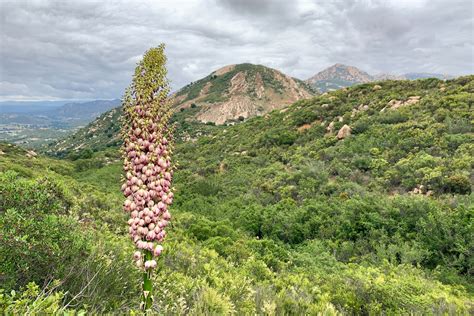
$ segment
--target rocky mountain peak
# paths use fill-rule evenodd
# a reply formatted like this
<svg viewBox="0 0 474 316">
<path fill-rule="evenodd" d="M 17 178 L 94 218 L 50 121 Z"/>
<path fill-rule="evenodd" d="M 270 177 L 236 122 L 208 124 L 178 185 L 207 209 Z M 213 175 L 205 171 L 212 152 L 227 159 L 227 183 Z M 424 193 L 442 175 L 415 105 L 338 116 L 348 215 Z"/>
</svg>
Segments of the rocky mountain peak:
<svg viewBox="0 0 474 316">
<path fill-rule="evenodd" d="M 343 65 L 345 64 L 336 63 L 315 75 L 307 80 L 308 83 L 313 84 L 317 82 L 322 81 L 338 80 L 344 82 L 361 83 L 368 82 L 372 81 L 372 76 L 365 72 L 353 66 Z"/>
</svg>

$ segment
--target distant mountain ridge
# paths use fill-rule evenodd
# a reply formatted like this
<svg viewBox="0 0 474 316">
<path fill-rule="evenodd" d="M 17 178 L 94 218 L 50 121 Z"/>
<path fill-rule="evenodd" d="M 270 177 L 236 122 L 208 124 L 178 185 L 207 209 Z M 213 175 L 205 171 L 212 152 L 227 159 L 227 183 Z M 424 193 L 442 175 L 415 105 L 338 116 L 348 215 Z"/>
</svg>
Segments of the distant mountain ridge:
<svg viewBox="0 0 474 316">
<path fill-rule="evenodd" d="M 18 103 L 19 110 L 14 108 L 16 103 L 5 103 L 4 108 L 0 114 L 0 124 L 20 124 L 37 125 L 46 127 L 51 126 L 55 126 L 74 127 L 86 124 L 93 120 L 101 114 L 119 106 L 121 101 L 118 98 L 113 100 L 97 100 L 85 102 L 72 102 L 60 105 L 38 105 L 36 109 L 34 104 L 26 104 L 24 107 Z"/>
<path fill-rule="evenodd" d="M 50 101 L 22 102 L 15 101 L 5 102 L 0 102 L 0 141 L 5 141 L 30 147 L 36 148 L 61 138 L 75 130 L 88 124 L 103 113 L 119 106 L 121 101 L 117 99 L 113 100 L 99 100 L 84 102 Z"/>
<path fill-rule="evenodd" d="M 444 79 L 450 79 L 454 77 L 452 76 L 444 74 L 430 73 L 409 73 L 400 75 L 388 74 L 383 74 L 371 75 L 366 72 L 355 67 L 337 63 L 323 70 L 306 80 L 306 82 L 319 92 L 325 92 L 351 86 L 357 84 L 386 80 L 411 80 L 431 78 Z"/>
<path fill-rule="evenodd" d="M 58 108 L 63 105 L 71 101 L 62 100 L 60 101 L 0 101 L 0 114 L 9 113 L 7 114 L 20 113 L 35 113 L 42 112 L 56 108 Z"/>
<path fill-rule="evenodd" d="M 81 120 L 84 119 L 89 120 L 94 118 L 105 112 L 106 112 L 120 105 L 122 100 L 118 99 L 114 99 L 112 100 L 97 100 L 85 102 L 77 103 L 78 102 L 68 103 L 63 105 L 58 108 L 47 111 L 46 110 L 43 114 L 47 116 L 54 117 L 58 117 Z"/>
<path fill-rule="evenodd" d="M 452 76 L 447 74 L 429 73 L 407 73 L 403 75 L 402 76 L 406 79 L 410 80 L 425 79 L 429 78 L 446 79 L 451 79 L 454 77 Z"/>
</svg>

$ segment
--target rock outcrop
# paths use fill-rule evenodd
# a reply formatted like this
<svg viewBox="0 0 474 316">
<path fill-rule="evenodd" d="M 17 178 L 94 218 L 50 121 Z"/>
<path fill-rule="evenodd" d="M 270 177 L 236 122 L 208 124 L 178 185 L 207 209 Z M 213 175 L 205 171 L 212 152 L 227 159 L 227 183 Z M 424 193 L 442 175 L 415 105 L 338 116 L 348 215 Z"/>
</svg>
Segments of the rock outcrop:
<svg viewBox="0 0 474 316">
<path fill-rule="evenodd" d="M 327 132 L 332 133 L 334 132 L 334 122 L 330 122 L 327 128 L 326 127 Z"/>
<path fill-rule="evenodd" d="M 405 106 L 407 106 L 415 104 L 419 102 L 421 97 L 419 96 L 411 96 L 405 101 L 392 99 L 387 105 L 392 109 L 396 109 Z"/>
<path fill-rule="evenodd" d="M 343 125 L 341 129 L 338 131 L 337 136 L 337 137 L 339 140 L 344 139 L 351 135 L 352 130 L 350 126 L 346 124 L 344 125 Z"/>
</svg>

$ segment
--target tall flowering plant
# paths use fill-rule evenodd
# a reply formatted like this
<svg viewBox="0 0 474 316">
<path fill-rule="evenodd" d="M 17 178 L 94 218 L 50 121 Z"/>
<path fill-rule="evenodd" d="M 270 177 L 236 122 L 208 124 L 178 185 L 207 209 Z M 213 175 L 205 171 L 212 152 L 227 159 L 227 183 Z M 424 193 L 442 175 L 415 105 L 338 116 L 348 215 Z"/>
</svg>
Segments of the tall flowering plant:
<svg viewBox="0 0 474 316">
<path fill-rule="evenodd" d="M 162 43 L 159 47 L 153 48 L 146 52 L 142 60 L 136 68 L 131 86 L 125 92 L 123 103 L 124 116 L 123 121 L 123 135 L 124 141 L 123 148 L 125 177 L 123 181 L 122 190 L 126 198 L 123 205 L 124 210 L 130 214 L 128 222 L 130 236 L 137 249 L 134 254 L 134 259 L 138 267 L 143 269 L 143 280 L 142 307 L 145 311 L 151 307 L 152 303 L 153 285 L 151 279 L 152 273 L 157 265 L 157 259 L 163 251 L 162 243 L 166 235 L 165 229 L 171 218 L 168 207 L 173 202 L 173 195 L 171 188 L 173 169 L 170 161 L 172 132 L 168 122 L 171 115 L 171 109 L 168 101 L 169 87 L 166 75 L 164 46 Z"/>
</svg>

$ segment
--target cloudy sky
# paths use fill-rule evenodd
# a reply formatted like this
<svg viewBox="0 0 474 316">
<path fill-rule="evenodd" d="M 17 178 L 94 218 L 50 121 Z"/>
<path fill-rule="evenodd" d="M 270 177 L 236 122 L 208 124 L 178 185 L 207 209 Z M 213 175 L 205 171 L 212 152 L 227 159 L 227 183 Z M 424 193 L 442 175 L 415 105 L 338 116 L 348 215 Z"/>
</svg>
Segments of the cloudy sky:
<svg viewBox="0 0 474 316">
<path fill-rule="evenodd" d="M 335 63 L 354 65 L 373 74 L 381 73 L 432 72 L 458 75 L 474 73 L 474 41 L 473 18 L 474 2 L 470 0 L 292 0 L 174 0 L 170 1 L 156 0 L 91 1 L 83 0 L 56 1 L 40 0 L 0 0 L 0 100 L 40 100 L 118 98 L 129 83 L 135 65 L 145 50 L 162 42 L 167 45 L 169 77 L 174 90 L 227 64 L 248 62 L 266 65 L 280 70 L 292 76 L 304 79 Z"/>
</svg>

